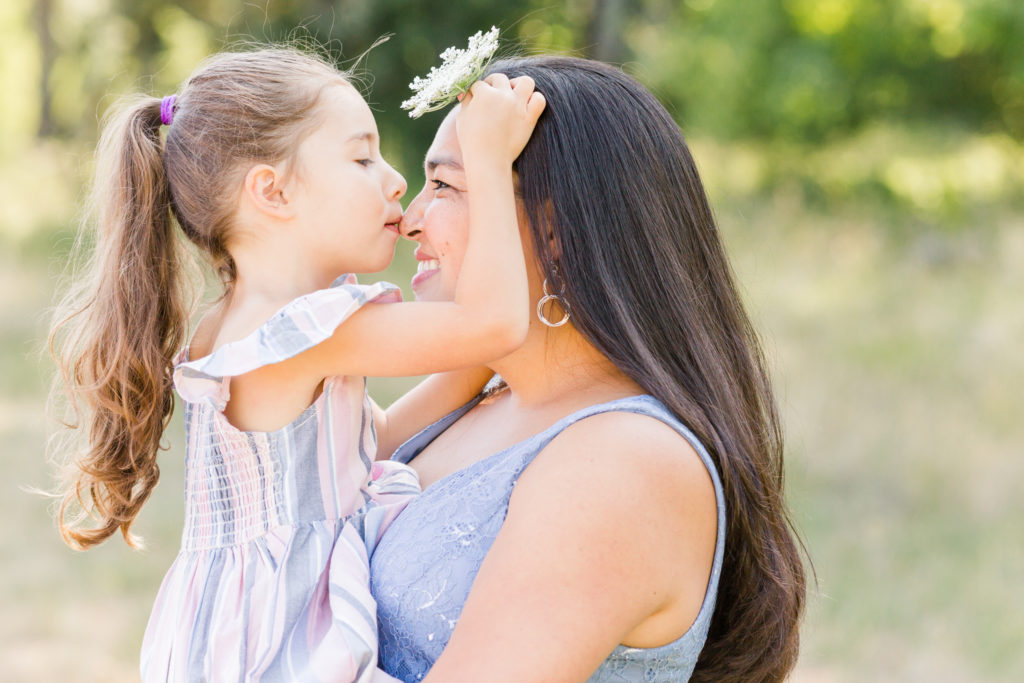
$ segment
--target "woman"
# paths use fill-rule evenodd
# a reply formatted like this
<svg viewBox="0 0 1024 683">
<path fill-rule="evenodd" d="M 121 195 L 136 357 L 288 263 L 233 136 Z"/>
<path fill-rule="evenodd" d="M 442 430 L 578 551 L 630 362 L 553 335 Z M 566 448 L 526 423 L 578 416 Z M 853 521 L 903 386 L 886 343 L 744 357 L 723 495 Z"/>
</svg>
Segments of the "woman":
<svg viewBox="0 0 1024 683">
<path fill-rule="evenodd" d="M 417 469 L 425 490 L 390 527 L 371 559 L 372 587 L 379 604 L 382 667 L 402 680 L 455 681 L 780 681 L 795 664 L 805 576 L 782 496 L 782 442 L 774 403 L 757 340 L 741 304 L 697 173 L 677 126 L 653 96 L 622 72 L 602 64 L 573 58 L 543 57 L 499 61 L 489 71 L 531 76 L 549 104 L 517 164 L 520 218 L 536 315 L 524 346 L 491 366 L 503 384 L 409 440 L 394 456 Z M 447 116 L 426 157 L 427 184 L 405 213 L 403 234 L 419 242 L 414 290 L 421 299 L 452 298 L 468 225 L 467 189 L 452 115 Z"/>
</svg>

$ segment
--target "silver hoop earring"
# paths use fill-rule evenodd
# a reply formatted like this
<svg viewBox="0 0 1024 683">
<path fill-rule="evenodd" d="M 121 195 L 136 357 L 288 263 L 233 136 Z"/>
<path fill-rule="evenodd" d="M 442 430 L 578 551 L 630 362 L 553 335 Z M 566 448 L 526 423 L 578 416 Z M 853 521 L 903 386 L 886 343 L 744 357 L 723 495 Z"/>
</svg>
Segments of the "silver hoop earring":
<svg viewBox="0 0 1024 683">
<path fill-rule="evenodd" d="M 571 309 L 568 303 L 559 295 L 549 293 L 548 288 L 548 281 L 546 277 L 542 284 L 544 296 L 538 301 L 537 308 L 537 315 L 540 321 L 545 325 L 549 327 L 555 328 L 563 326 L 570 320 L 571 314 Z M 545 306 L 552 301 L 557 302 L 558 305 L 562 307 L 564 315 L 563 318 L 556 322 L 552 322 L 545 317 L 544 310 Z"/>
</svg>

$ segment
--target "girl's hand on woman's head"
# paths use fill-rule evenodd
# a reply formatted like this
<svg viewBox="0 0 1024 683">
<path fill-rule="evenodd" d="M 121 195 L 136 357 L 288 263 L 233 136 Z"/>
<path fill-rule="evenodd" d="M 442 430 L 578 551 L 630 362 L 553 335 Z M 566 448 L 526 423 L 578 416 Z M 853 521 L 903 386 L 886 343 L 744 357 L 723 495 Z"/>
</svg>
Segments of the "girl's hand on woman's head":
<svg viewBox="0 0 1024 683">
<path fill-rule="evenodd" d="M 526 75 L 509 80 L 504 74 L 497 73 L 473 84 L 468 94 L 462 98 L 461 107 L 456 120 L 457 135 L 465 157 L 474 156 L 480 151 L 504 163 L 511 164 L 519 155 L 529 139 L 539 117 L 546 105 L 545 97 L 535 90 L 534 80 Z"/>
</svg>

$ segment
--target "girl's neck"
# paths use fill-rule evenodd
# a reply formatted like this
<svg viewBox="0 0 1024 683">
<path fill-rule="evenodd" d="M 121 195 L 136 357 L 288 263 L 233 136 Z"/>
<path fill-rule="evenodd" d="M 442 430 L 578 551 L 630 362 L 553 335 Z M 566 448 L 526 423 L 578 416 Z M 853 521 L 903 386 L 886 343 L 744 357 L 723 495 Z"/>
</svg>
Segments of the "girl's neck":
<svg viewBox="0 0 1024 683">
<path fill-rule="evenodd" d="M 533 319 L 526 341 L 522 346 L 511 354 L 490 364 L 490 368 L 500 375 L 508 385 L 513 401 L 521 408 L 540 408 L 558 405 L 561 401 L 582 399 L 597 402 L 623 396 L 643 393 L 643 389 L 629 378 L 574 328 L 570 325 L 560 328 L 549 328 Z"/>
<path fill-rule="evenodd" d="M 236 267 L 236 279 L 232 287 L 232 304 L 244 302 L 248 305 L 265 303 L 279 307 L 301 296 L 328 287 L 334 278 L 322 273 L 308 257 L 297 253 L 283 245 L 278 248 L 266 242 L 257 243 L 254 239 L 252 243 L 241 245 L 231 249 L 231 255 Z"/>
<path fill-rule="evenodd" d="M 243 338 L 258 328 L 284 306 L 302 296 L 330 285 L 331 279 L 317 274 L 316 269 L 310 267 L 308 261 L 282 248 L 277 259 L 269 257 L 270 250 L 249 247 L 232 249 L 231 253 L 236 269 L 236 276 L 226 296 L 212 306 L 199 325 L 190 348 L 190 356 L 205 355 L 225 344 Z"/>
<path fill-rule="evenodd" d="M 278 308 L 302 296 L 329 286 L 330 282 L 322 278 L 313 277 L 311 273 L 299 270 L 295 272 L 285 263 L 281 263 L 280 267 L 276 269 L 269 267 L 254 274 L 251 270 L 239 268 L 236 279 L 231 289 L 231 306 L 238 305 L 244 302 L 246 306 L 254 305 L 259 306 L 264 303 Z"/>
</svg>

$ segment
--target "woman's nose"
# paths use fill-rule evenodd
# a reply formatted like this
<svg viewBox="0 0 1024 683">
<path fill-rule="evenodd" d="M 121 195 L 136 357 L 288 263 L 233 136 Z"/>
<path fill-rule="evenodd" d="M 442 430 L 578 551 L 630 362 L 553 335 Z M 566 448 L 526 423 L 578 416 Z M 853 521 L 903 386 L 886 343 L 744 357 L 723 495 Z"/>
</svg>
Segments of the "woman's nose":
<svg viewBox="0 0 1024 683">
<path fill-rule="evenodd" d="M 399 231 L 402 236 L 408 239 L 414 240 L 418 238 L 422 231 L 421 224 L 423 216 L 422 203 L 419 201 L 421 196 L 417 196 L 409 205 L 405 212 L 399 225 Z"/>
</svg>

